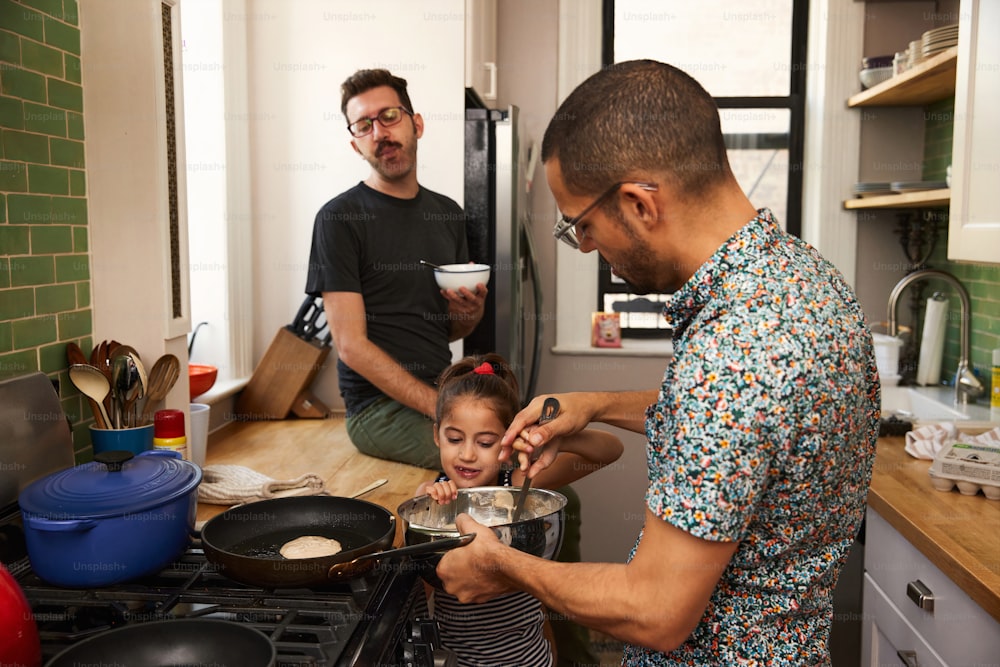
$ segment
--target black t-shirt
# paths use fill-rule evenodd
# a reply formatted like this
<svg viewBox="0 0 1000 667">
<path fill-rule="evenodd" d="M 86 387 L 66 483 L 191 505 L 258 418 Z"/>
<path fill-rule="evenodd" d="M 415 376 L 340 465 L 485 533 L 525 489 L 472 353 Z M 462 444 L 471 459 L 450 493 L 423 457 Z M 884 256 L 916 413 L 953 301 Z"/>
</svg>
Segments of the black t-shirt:
<svg viewBox="0 0 1000 667">
<path fill-rule="evenodd" d="M 440 293 L 431 268 L 420 264 L 421 259 L 435 264 L 462 263 L 469 261 L 463 210 L 451 199 L 421 187 L 414 199 L 401 199 L 386 195 L 360 183 L 325 204 L 316 215 L 305 292 L 314 296 L 333 291 L 360 293 L 364 299 L 368 338 L 400 363 L 404 369 L 431 385 L 451 360 L 446 299 Z M 381 391 L 338 359 L 339 385 L 349 414 L 354 414 L 383 395 Z"/>
</svg>

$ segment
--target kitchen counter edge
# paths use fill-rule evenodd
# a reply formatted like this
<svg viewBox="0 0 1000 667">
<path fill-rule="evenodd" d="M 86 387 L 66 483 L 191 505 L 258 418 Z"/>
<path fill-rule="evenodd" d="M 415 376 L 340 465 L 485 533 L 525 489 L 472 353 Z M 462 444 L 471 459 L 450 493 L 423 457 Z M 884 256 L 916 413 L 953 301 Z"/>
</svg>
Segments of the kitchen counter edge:
<svg viewBox="0 0 1000 667">
<path fill-rule="evenodd" d="M 1000 622 L 1000 501 L 986 499 L 981 493 L 974 496 L 964 496 L 956 491 L 940 492 L 932 488 L 928 472 L 931 461 L 913 458 L 904 451 L 905 440 L 901 437 L 884 437 L 879 439 L 868 500 L 868 505 L 886 520 L 993 618 Z"/>
</svg>

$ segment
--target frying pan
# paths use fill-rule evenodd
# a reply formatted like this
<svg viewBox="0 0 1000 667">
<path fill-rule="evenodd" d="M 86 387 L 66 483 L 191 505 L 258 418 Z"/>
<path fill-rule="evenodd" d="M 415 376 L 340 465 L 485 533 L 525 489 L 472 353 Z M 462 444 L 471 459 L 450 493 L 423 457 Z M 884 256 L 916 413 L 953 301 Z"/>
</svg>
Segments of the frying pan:
<svg viewBox="0 0 1000 667">
<path fill-rule="evenodd" d="M 395 536 L 396 520 L 391 511 L 366 501 L 335 496 L 303 496 L 271 499 L 249 503 L 227 510 L 207 521 L 200 532 L 206 558 L 218 567 L 221 574 L 236 581 L 266 588 L 315 587 L 363 575 L 380 562 L 424 554 L 441 552 L 468 544 L 474 538 L 472 534 L 395 549 L 390 548 Z M 286 559 L 278 552 L 286 542 L 305 535 L 316 535 L 334 539 L 341 543 L 342 551 L 334 555 L 299 559 Z"/>
<path fill-rule="evenodd" d="M 222 620 L 208 619 L 174 619 L 124 626 L 95 635 L 70 646 L 46 663 L 46 667 L 72 667 L 82 665 L 216 665 L 220 667 L 272 667 L 276 660 L 276 649 L 262 632 L 250 626 Z"/>
</svg>

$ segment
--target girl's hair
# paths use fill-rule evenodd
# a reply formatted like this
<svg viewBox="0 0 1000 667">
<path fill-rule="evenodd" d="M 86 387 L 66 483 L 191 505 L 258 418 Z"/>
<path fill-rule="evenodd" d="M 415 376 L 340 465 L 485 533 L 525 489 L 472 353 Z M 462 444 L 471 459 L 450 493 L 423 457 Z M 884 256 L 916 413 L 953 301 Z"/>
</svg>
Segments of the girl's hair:
<svg viewBox="0 0 1000 667">
<path fill-rule="evenodd" d="M 490 354 L 468 356 L 456 362 L 444 370 L 437 381 L 439 390 L 436 407 L 436 420 L 439 424 L 450 411 L 455 401 L 460 398 L 472 398 L 489 402 L 504 425 L 510 424 L 520 408 L 519 388 L 516 377 L 508 362 L 498 354 Z"/>
</svg>

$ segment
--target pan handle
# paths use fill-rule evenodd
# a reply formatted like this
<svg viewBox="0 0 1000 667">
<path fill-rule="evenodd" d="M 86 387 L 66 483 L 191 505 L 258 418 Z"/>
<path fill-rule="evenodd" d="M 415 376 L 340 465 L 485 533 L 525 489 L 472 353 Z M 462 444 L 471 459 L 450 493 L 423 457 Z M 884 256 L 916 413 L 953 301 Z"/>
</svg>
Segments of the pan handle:
<svg viewBox="0 0 1000 667">
<path fill-rule="evenodd" d="M 360 556 L 350 561 L 351 566 L 369 560 L 393 560 L 404 557 L 442 552 L 467 545 L 476 537 L 475 532 L 457 537 L 434 540 L 429 542 L 376 552 Z M 335 570 L 341 569 L 343 565 L 335 565 L 329 574 L 333 575 Z"/>
</svg>

